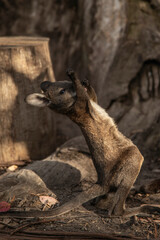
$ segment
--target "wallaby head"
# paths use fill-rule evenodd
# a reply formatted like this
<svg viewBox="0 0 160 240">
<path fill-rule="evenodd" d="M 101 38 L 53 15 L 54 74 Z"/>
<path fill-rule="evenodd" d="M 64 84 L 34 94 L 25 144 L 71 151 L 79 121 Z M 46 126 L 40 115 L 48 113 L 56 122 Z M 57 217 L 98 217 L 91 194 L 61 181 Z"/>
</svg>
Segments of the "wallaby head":
<svg viewBox="0 0 160 240">
<path fill-rule="evenodd" d="M 65 80 L 63 81 L 59 81 L 55 82 L 45 81 L 41 83 L 40 87 L 43 92 L 44 93 L 34 93 L 27 96 L 25 100 L 28 104 L 39 107 L 46 107 L 46 106 L 55 111 L 60 113 L 65 114 L 69 113 L 72 109 L 77 97 L 76 90 L 75 90 L 73 82 Z M 94 90 L 89 83 L 90 82 L 86 79 L 81 82 L 81 83 L 84 88 L 85 91 L 88 95 L 90 99 L 96 102 L 97 102 L 97 98 L 96 94 Z"/>
<path fill-rule="evenodd" d="M 46 107 L 46 106 L 60 113 L 66 114 L 71 109 L 75 102 L 76 98 L 76 93 L 73 86 L 72 82 L 68 81 L 64 81 L 54 82 L 44 81 L 46 82 L 42 82 L 40 86 L 43 93 L 34 93 L 27 96 L 26 99 L 25 99 L 28 104 L 39 107 Z"/>
</svg>

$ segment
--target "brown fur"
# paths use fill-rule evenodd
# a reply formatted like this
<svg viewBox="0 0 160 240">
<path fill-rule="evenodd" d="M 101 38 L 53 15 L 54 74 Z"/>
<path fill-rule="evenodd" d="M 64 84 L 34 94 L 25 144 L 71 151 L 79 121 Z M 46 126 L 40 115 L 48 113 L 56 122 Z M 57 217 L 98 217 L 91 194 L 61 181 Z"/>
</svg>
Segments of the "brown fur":
<svg viewBox="0 0 160 240">
<path fill-rule="evenodd" d="M 98 206 L 107 209 L 109 215 L 122 216 L 130 216 L 138 214 L 147 210 L 160 212 L 160 206 L 153 205 L 151 206 L 142 206 L 132 209 L 125 209 L 125 201 L 132 186 L 137 178 L 143 162 L 143 157 L 136 146 L 118 130 L 113 120 L 96 102 L 96 96 L 92 87 L 87 82 L 87 85 L 83 85 L 71 69 L 68 73 L 72 83 L 64 81 L 55 83 L 45 82 L 41 83 L 41 88 L 44 92 L 44 94 L 33 94 L 28 96 L 26 100 L 29 104 L 41 107 L 47 106 L 53 110 L 66 115 L 80 127 L 90 150 L 94 164 L 98 174 L 98 180 L 97 185 L 90 189 L 81 193 L 74 199 L 60 207 L 49 212 L 22 213 L 18 215 L 17 213 L 7 213 L 7 216 L 11 216 L 24 217 L 31 217 L 35 216 L 40 217 L 53 217 L 64 213 L 98 196 L 103 195 L 103 198 L 98 202 Z"/>
</svg>

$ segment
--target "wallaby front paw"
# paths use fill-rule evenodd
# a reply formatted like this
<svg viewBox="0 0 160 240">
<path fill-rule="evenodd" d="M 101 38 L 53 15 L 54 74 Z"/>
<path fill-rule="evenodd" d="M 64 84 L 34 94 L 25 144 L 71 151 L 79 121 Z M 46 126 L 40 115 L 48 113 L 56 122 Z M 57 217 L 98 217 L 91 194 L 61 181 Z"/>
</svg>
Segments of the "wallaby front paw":
<svg viewBox="0 0 160 240">
<path fill-rule="evenodd" d="M 82 85 L 85 87 L 89 87 L 90 85 L 89 80 L 85 78 L 85 79 L 81 81 Z"/>
<path fill-rule="evenodd" d="M 68 68 L 66 72 L 66 73 L 72 81 L 73 80 L 75 79 L 75 73 L 72 68 Z"/>
</svg>

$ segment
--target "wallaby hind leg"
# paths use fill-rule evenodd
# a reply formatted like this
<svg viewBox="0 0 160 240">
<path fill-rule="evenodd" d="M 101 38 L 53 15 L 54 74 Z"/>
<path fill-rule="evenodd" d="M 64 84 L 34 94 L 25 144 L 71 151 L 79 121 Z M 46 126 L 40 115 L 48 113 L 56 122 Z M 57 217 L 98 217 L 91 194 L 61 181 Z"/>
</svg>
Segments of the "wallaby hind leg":
<svg viewBox="0 0 160 240">
<path fill-rule="evenodd" d="M 130 190 L 134 183 L 140 171 L 142 163 L 143 163 L 143 157 L 137 148 L 137 147 L 134 146 L 127 150 L 123 156 L 123 159 L 118 167 L 114 177 L 113 180 L 113 186 L 117 186 L 117 190 L 115 193 L 113 200 L 112 206 L 109 211 L 110 216 L 111 215 L 123 215 L 125 208 L 125 202 Z"/>
<path fill-rule="evenodd" d="M 109 217 L 111 215 L 122 216 L 124 214 L 125 206 L 125 202 L 131 187 L 134 184 L 130 184 L 130 186 L 125 186 L 125 181 L 122 180 L 122 181 L 119 186 L 114 196 L 111 208 L 110 208 L 108 213 Z"/>
<path fill-rule="evenodd" d="M 108 215 L 116 215 L 120 216 L 123 215 L 125 207 L 125 201 L 127 197 L 129 192 L 132 185 L 131 183 L 130 186 L 125 186 L 125 184 L 123 180 L 122 181 L 118 187 L 116 191 L 117 192 L 109 192 L 106 196 L 106 197 L 101 199 L 97 204 L 98 209 L 99 208 L 108 210 Z"/>
<path fill-rule="evenodd" d="M 115 192 L 109 192 L 113 189 L 109 188 L 108 194 L 106 191 L 106 197 L 105 199 L 101 199 L 98 205 L 98 207 L 105 207 L 110 210 L 109 211 L 108 215 L 123 215 L 125 208 L 125 202 L 130 190 L 134 183 L 139 173 L 143 161 L 143 157 L 142 156 L 136 147 L 131 147 L 133 148 L 128 149 L 122 157 L 124 158 L 118 162 L 120 163 L 116 165 L 118 166 L 110 177 L 111 181 L 109 182 L 109 186 L 113 188 Z M 106 185 L 108 184 L 106 180 Z M 109 173 L 112 174 L 112 172 Z"/>
</svg>

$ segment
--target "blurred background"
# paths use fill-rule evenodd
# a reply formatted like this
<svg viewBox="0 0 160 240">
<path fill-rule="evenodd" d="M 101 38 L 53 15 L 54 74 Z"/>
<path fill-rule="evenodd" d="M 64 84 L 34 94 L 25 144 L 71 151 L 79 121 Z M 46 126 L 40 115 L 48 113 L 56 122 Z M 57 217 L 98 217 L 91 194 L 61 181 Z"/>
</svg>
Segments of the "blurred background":
<svg viewBox="0 0 160 240">
<path fill-rule="evenodd" d="M 95 89 L 98 96 L 98 100 L 100 105 L 105 108 L 114 119 L 121 131 L 135 142 L 146 157 L 152 160 L 160 161 L 160 70 L 160 0 L 97 0 L 93 1 L 87 0 L 26 0 L 0 0 L 0 36 L 19 36 L 46 37 L 50 38 L 50 52 L 56 81 L 67 79 L 65 74 L 67 67 L 72 67 L 78 74 L 80 78 L 87 77 Z M 57 146 L 69 139 L 80 134 L 79 128 L 72 123 L 67 117 L 56 115 L 56 138 Z"/>
</svg>

